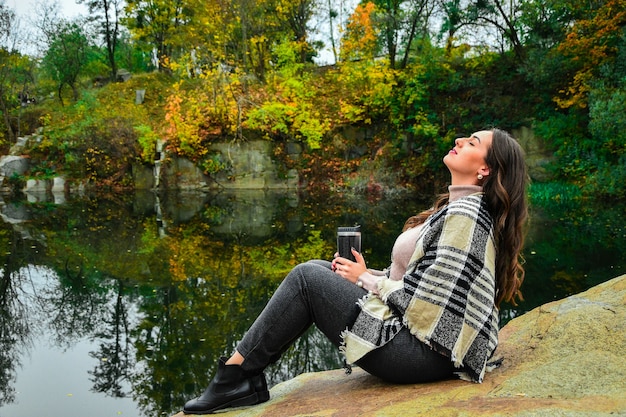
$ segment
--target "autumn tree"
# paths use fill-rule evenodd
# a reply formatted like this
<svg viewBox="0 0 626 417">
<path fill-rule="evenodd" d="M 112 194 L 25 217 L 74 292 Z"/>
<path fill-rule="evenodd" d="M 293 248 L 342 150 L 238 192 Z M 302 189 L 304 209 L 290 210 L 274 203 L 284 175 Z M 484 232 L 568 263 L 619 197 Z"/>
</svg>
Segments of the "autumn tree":
<svg viewBox="0 0 626 417">
<path fill-rule="evenodd" d="M 90 14 L 88 19 L 96 24 L 100 29 L 100 33 L 105 43 L 107 59 L 111 72 L 111 79 L 115 80 L 117 76 L 117 71 L 116 52 L 118 45 L 120 33 L 120 21 L 123 11 L 123 0 L 76 0 L 80 4 L 84 4 L 88 9 Z"/>
<path fill-rule="evenodd" d="M 291 41 L 297 45 L 299 54 L 299 60 L 301 63 L 310 62 L 312 57 L 315 53 L 314 49 L 309 38 L 311 29 L 310 24 L 313 15 L 317 6 L 317 0 L 300 0 L 291 2 L 288 1 L 278 4 L 277 8 L 280 20 L 284 22 L 291 32 Z"/>
<path fill-rule="evenodd" d="M 135 39 L 144 42 L 156 51 L 161 67 L 193 66 L 213 68 L 219 65 L 237 66 L 245 70 L 252 69 L 263 77 L 269 56 L 271 38 L 276 19 L 276 12 L 271 2 L 258 2 L 247 0 L 228 0 L 223 2 L 192 0 L 171 2 L 162 0 L 130 0 L 126 8 L 127 17 L 124 21 Z"/>
<path fill-rule="evenodd" d="M 373 0 L 376 6 L 375 23 L 381 36 L 380 43 L 388 58 L 391 68 L 402 68 L 406 67 L 411 49 L 416 37 L 428 37 L 428 22 L 435 3 L 431 0 Z M 398 60 L 401 56 L 400 62 L 398 66 Z"/>
<path fill-rule="evenodd" d="M 6 7 L 3 1 L 0 4 L 0 110 L 2 113 L 4 124 L 4 129 L 8 134 L 10 140 L 15 136 L 11 124 L 10 115 L 12 108 L 17 101 L 13 85 L 14 85 L 15 65 L 18 55 L 14 49 L 15 30 L 16 18 L 14 11 Z"/>
<path fill-rule="evenodd" d="M 378 31 L 374 23 L 373 15 L 376 9 L 374 2 L 366 2 L 368 3 L 358 5 L 353 13 L 350 17 L 346 26 L 345 33 L 342 39 L 341 52 L 341 57 L 343 61 L 356 60 L 373 60 L 377 53 L 378 49 Z"/>
<path fill-rule="evenodd" d="M 612 64 L 616 58 L 626 25 L 626 2 L 622 0 L 607 0 L 602 2 L 588 3 L 571 2 L 570 6 L 577 10 L 581 16 L 573 25 L 564 40 L 558 47 L 558 51 L 566 57 L 576 62 L 577 69 L 569 83 L 560 93 L 556 100 L 559 106 L 563 108 L 577 107 L 586 107 L 588 94 L 592 80 L 601 75 L 599 71 L 607 64 Z"/>
<path fill-rule="evenodd" d="M 133 35 L 135 39 L 148 45 L 147 49 L 156 55 L 156 65 L 159 70 L 166 68 L 171 57 L 177 36 L 180 37 L 178 31 L 183 22 L 189 20 L 190 16 L 184 16 L 183 2 L 179 0 L 174 1 L 156 0 L 127 0 L 125 9 L 126 17 L 123 22 Z"/>
<path fill-rule="evenodd" d="M 316 53 L 316 49 L 310 37 L 311 27 L 311 20 L 318 6 L 318 0 L 263 0 L 259 1 L 239 0 L 236 5 L 235 9 L 241 25 L 238 29 L 239 36 L 235 37 L 243 48 L 244 68 L 250 68 L 259 79 L 265 80 L 270 61 L 274 58 L 274 50 L 286 39 L 298 48 L 299 63 L 310 62 Z"/>
<path fill-rule="evenodd" d="M 488 0 L 472 3 L 469 7 L 470 13 L 480 20 L 485 22 L 495 28 L 501 37 L 503 43 L 501 49 L 505 50 L 506 47 L 510 47 L 513 51 L 518 59 L 522 60 L 525 58 L 523 46 L 519 31 L 519 21 L 521 13 L 521 7 L 523 0 Z"/>
</svg>

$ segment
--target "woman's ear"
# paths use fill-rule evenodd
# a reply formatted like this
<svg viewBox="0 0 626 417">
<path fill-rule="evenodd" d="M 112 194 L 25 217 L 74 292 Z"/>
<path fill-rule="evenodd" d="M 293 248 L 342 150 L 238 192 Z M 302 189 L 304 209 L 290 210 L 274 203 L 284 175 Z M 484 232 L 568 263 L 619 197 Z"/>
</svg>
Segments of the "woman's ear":
<svg viewBox="0 0 626 417">
<path fill-rule="evenodd" d="M 484 177 L 488 176 L 490 174 L 490 170 L 488 166 L 483 166 L 485 167 L 480 168 L 478 172 L 478 174 L 482 175 Z"/>
</svg>

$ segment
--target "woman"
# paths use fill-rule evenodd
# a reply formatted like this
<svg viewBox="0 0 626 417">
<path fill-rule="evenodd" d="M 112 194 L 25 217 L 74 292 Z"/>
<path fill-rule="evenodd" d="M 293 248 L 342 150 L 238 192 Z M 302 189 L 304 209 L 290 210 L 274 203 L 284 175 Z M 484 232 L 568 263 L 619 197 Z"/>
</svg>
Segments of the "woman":
<svg viewBox="0 0 626 417">
<path fill-rule="evenodd" d="M 220 359 L 216 375 L 201 396 L 186 403 L 183 411 L 188 414 L 206 414 L 229 407 L 257 404 L 269 400 L 269 395 L 263 370 L 272 363 L 311 325 L 315 324 L 345 355 L 347 363 L 355 363 L 368 372 L 390 382 L 413 383 L 445 379 L 457 375 L 480 383 L 497 344 L 498 326 L 498 307 L 502 301 L 512 301 L 521 297 L 519 290 L 525 273 L 518 259 L 523 242 L 522 228 L 527 216 L 525 193 L 526 171 L 522 150 L 514 139 L 505 131 L 494 129 L 476 132 L 469 137 L 456 139 L 454 148 L 442 159 L 452 175 L 449 193 L 438 201 L 433 208 L 409 219 L 393 247 L 391 267 L 384 271 L 368 270 L 361 254 L 353 250 L 356 262 L 338 256 L 332 261 L 310 261 L 296 266 L 287 276 L 230 357 Z"/>
</svg>

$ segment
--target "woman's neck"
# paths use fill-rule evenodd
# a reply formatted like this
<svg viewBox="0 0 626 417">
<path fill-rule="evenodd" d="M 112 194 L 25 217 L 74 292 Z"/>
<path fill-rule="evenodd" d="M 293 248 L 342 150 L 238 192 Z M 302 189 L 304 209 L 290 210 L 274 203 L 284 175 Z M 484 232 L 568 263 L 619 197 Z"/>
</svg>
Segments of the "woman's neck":
<svg viewBox="0 0 626 417">
<path fill-rule="evenodd" d="M 449 193 L 449 201 L 453 201 L 459 198 L 463 197 L 480 192 L 483 190 L 481 186 L 475 185 L 451 185 L 448 187 Z"/>
</svg>

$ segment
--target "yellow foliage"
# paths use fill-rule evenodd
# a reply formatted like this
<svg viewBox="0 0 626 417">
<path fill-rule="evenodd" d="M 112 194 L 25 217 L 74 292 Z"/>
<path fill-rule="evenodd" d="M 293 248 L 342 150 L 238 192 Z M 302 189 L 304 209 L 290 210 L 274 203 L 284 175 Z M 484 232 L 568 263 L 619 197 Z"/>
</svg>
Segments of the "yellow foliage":
<svg viewBox="0 0 626 417">
<path fill-rule="evenodd" d="M 240 111 L 239 100 L 242 94 L 237 76 L 224 74 L 218 71 L 204 73 L 199 79 L 182 81 L 174 85 L 172 92 L 167 99 L 165 110 L 165 116 L 166 126 L 165 131 L 168 147 L 177 154 L 186 156 L 195 161 L 199 160 L 208 153 L 207 146 L 212 140 L 226 136 L 231 137 L 236 137 L 239 127 Z"/>
<path fill-rule="evenodd" d="M 360 122 L 371 123 L 371 117 L 382 113 L 388 107 L 390 98 L 393 94 L 393 89 L 397 84 L 395 71 L 385 64 L 385 60 L 375 62 L 368 61 L 347 62 L 343 64 L 337 76 L 337 80 L 343 89 L 339 99 L 342 122 Z"/>
</svg>

